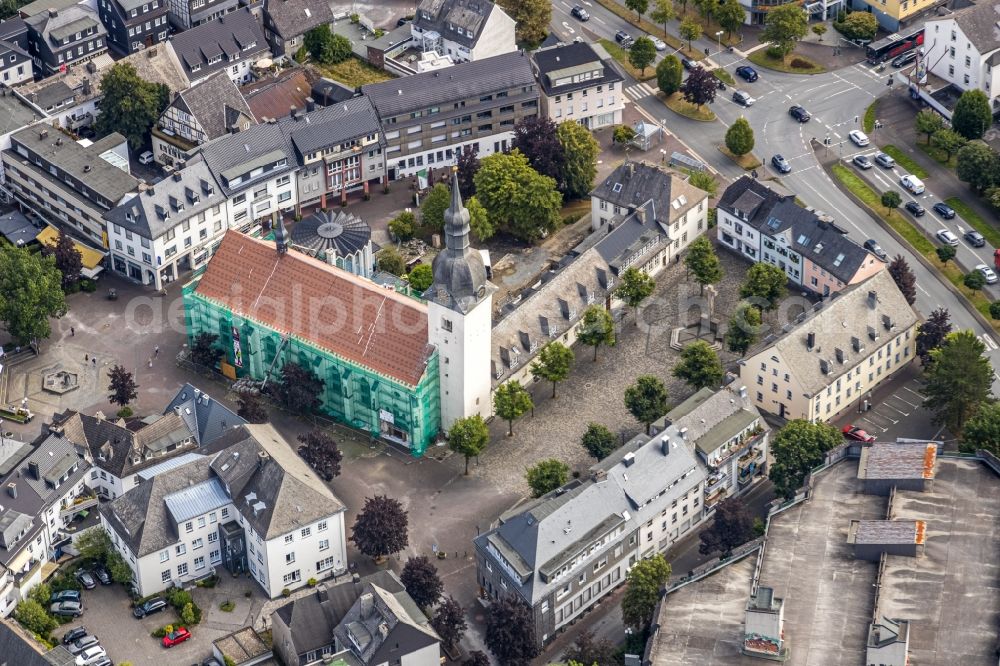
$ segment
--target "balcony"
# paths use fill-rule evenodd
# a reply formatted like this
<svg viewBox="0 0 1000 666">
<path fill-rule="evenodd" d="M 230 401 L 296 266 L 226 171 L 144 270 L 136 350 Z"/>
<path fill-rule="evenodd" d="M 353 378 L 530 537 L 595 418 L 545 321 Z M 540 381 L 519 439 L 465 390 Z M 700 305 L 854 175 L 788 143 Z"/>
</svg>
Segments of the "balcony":
<svg viewBox="0 0 1000 666">
<path fill-rule="evenodd" d="M 718 469 L 735 455 L 745 451 L 748 446 L 753 447 L 764 434 L 763 428 L 759 427 L 731 441 L 727 452 L 714 461 L 707 463 L 712 470 Z"/>
<path fill-rule="evenodd" d="M 720 487 L 713 489 L 706 488 L 706 496 L 704 501 L 704 505 L 707 510 L 726 497 L 727 491 L 725 487 L 720 486 Z"/>
<path fill-rule="evenodd" d="M 60 509 L 60 517 L 66 519 L 71 518 L 81 512 L 89 509 L 98 505 L 99 500 L 96 494 L 92 495 L 81 495 L 69 501 L 64 502 Z"/>
</svg>

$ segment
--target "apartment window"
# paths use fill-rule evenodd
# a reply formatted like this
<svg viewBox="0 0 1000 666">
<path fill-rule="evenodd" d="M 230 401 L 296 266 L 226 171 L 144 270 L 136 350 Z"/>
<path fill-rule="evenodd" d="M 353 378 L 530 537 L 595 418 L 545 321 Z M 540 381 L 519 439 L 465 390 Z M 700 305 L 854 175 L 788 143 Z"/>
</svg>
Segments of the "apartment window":
<svg viewBox="0 0 1000 666">
<path fill-rule="evenodd" d="M 169 560 L 169 550 L 165 549 L 165 550 L 161 551 L 159 555 L 160 555 L 160 561 L 161 563 L 165 562 Z"/>
<path fill-rule="evenodd" d="M 284 543 L 288 544 L 293 542 L 293 534 L 290 533 L 284 536 Z"/>
<path fill-rule="evenodd" d="M 221 511 L 221 516 L 223 519 L 228 518 L 229 512 L 228 508 L 222 508 Z"/>
<path fill-rule="evenodd" d="M 169 583 L 171 580 L 171 570 L 165 570 L 161 572 L 161 582 L 165 584 Z"/>
<path fill-rule="evenodd" d="M 321 532 L 326 530 L 328 525 L 327 526 L 327 521 L 323 520 L 325 521 L 320 521 L 317 525 L 317 531 Z"/>
<path fill-rule="evenodd" d="M 296 570 L 292 572 L 283 576 L 283 583 L 287 584 L 300 581 L 301 579 L 301 575 L 300 570 Z"/>
<path fill-rule="evenodd" d="M 189 533 L 193 531 L 193 522 L 189 521 L 185 523 L 185 531 Z"/>
<path fill-rule="evenodd" d="M 203 548 L 204 543 L 202 538 L 198 538 L 192 541 L 192 550 L 197 550 Z"/>
<path fill-rule="evenodd" d="M 294 551 L 292 552 L 286 553 L 285 560 L 286 558 L 286 564 L 291 564 L 295 562 L 295 555 Z"/>
<path fill-rule="evenodd" d="M 301 536 L 303 539 L 309 537 L 311 534 L 311 529 L 310 527 L 306 527 L 301 529 Z"/>
<path fill-rule="evenodd" d="M 319 551 L 324 551 L 328 549 L 329 549 L 329 540 L 319 540 Z"/>
<path fill-rule="evenodd" d="M 177 573 L 179 577 L 187 576 L 188 571 L 188 567 L 187 563 L 182 563 L 177 566 Z"/>
<path fill-rule="evenodd" d="M 205 562 L 205 558 L 202 556 L 198 556 L 194 562 L 196 570 L 200 570 L 204 569 L 206 565 Z"/>
<path fill-rule="evenodd" d="M 208 540 L 209 544 L 217 542 L 218 538 L 218 533 L 216 532 L 212 532 L 208 534 Z"/>
<path fill-rule="evenodd" d="M 210 552 L 210 561 L 214 564 L 221 562 L 221 556 L 219 550 L 214 550 Z"/>
<path fill-rule="evenodd" d="M 322 572 L 329 569 L 333 568 L 335 561 L 334 556 L 330 556 L 316 563 L 316 568 L 318 572 Z"/>
<path fill-rule="evenodd" d="M 206 526 L 206 519 L 204 516 L 198 518 L 198 528 L 202 528 Z"/>
<path fill-rule="evenodd" d="M 185 544 L 181 543 L 183 544 L 178 544 L 175 549 L 175 553 L 177 556 L 181 556 L 185 554 L 186 554 L 186 548 Z"/>
</svg>

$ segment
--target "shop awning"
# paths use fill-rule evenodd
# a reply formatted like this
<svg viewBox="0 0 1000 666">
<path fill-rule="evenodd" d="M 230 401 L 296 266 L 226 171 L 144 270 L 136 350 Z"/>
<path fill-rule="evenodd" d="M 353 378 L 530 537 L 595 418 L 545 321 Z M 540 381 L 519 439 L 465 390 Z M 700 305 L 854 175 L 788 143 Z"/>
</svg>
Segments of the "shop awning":
<svg viewBox="0 0 1000 666">
<path fill-rule="evenodd" d="M 81 274 L 85 277 L 92 279 L 96 277 L 103 269 L 102 262 L 107 253 L 93 248 L 73 239 L 74 245 L 81 254 L 82 266 Z M 58 243 L 59 231 L 51 225 L 47 225 L 36 237 L 38 241 L 46 245 L 53 247 Z"/>
</svg>

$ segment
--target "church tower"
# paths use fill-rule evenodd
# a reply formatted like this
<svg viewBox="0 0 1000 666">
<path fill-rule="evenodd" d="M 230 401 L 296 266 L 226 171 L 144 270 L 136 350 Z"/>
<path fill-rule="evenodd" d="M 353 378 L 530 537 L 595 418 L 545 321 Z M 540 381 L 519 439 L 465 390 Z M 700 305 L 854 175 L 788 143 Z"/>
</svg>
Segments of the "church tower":
<svg viewBox="0 0 1000 666">
<path fill-rule="evenodd" d="M 458 183 L 457 170 L 453 169 L 450 205 L 444 216 L 445 249 L 436 256 L 433 262 L 433 284 L 423 295 L 428 301 L 429 342 L 438 348 L 441 403 L 441 427 L 446 432 L 455 420 L 479 413 L 485 418 L 492 414 L 491 395 L 491 370 L 492 296 L 497 287 L 488 282 L 484 263 L 479 252 L 469 245 L 470 216 L 462 201 Z"/>
</svg>

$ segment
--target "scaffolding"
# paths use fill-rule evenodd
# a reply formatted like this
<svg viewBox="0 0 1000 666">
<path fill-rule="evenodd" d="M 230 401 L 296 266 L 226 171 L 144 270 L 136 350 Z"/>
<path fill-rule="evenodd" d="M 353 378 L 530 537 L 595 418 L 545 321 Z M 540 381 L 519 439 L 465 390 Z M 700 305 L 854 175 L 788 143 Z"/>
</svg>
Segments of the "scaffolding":
<svg viewBox="0 0 1000 666">
<path fill-rule="evenodd" d="M 259 322 L 242 316 L 196 292 L 197 279 L 184 286 L 185 322 L 190 345 L 202 331 L 217 335 L 216 345 L 226 356 L 226 362 L 235 368 L 236 377 L 264 381 L 270 373 L 272 381 L 284 363 L 292 361 L 312 371 L 323 381 L 322 411 L 336 420 L 370 435 L 407 446 L 415 458 L 421 456 L 438 434 L 440 427 L 440 391 L 437 350 L 429 355 L 424 373 L 418 385 L 412 386 L 341 357 L 326 349 L 317 347 L 306 340 L 277 331 Z"/>
</svg>

